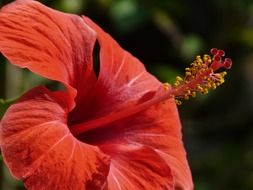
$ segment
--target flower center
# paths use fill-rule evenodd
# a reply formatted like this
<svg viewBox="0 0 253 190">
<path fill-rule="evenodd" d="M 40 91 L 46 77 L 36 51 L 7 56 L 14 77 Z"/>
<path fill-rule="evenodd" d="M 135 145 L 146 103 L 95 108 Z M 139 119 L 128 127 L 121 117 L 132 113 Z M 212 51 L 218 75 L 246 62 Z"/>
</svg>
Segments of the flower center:
<svg viewBox="0 0 253 190">
<path fill-rule="evenodd" d="M 71 130 L 72 134 L 77 135 L 93 130 L 100 128 L 108 127 L 110 124 L 121 119 L 129 117 L 135 114 L 147 109 L 151 106 L 171 98 L 175 98 L 176 103 L 180 106 L 182 98 L 183 99 L 187 100 L 191 97 L 196 97 L 197 92 L 204 94 L 207 94 L 209 89 L 217 89 L 215 88 L 225 82 L 224 78 L 226 74 L 226 71 L 216 72 L 222 69 L 230 69 L 232 65 L 232 60 L 228 58 L 223 59 L 225 53 L 223 50 L 213 49 L 212 48 L 211 53 L 214 56 L 204 55 L 201 59 L 201 56 L 197 56 L 195 60 L 190 67 L 185 69 L 185 77 L 183 78 L 177 76 L 176 81 L 172 87 L 167 83 L 163 83 L 163 88 L 159 89 L 157 93 L 154 97 L 149 100 L 139 103 L 134 104 L 125 109 L 115 112 L 113 112 L 103 117 L 83 123 L 72 126 L 70 130 Z"/>
</svg>

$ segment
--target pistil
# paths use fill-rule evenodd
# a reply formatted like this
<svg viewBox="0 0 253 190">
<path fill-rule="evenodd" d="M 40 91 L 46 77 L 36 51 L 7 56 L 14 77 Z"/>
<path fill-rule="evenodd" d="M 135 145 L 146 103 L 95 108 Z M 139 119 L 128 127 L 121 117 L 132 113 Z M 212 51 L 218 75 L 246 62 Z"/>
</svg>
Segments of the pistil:
<svg viewBox="0 0 253 190">
<path fill-rule="evenodd" d="M 215 89 L 219 86 L 225 82 L 226 71 L 220 71 L 223 69 L 230 69 L 232 65 L 232 61 L 230 58 L 226 58 L 223 60 L 225 53 L 223 50 L 213 49 L 211 51 L 212 57 L 208 55 L 201 56 L 197 56 L 193 63 L 192 62 L 191 67 L 185 69 L 185 78 L 177 77 L 173 87 L 174 91 L 174 95 L 176 99 L 176 102 L 179 106 L 182 102 L 182 99 L 188 100 L 191 97 L 196 97 L 197 93 L 206 94 L 208 93 L 210 89 Z"/>
</svg>

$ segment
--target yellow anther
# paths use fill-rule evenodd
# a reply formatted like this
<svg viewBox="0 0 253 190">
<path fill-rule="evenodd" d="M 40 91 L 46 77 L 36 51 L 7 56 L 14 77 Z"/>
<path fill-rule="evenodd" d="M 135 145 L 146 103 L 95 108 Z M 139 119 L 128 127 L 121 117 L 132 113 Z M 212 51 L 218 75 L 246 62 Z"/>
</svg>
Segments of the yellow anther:
<svg viewBox="0 0 253 190">
<path fill-rule="evenodd" d="M 181 101 L 176 99 L 175 101 L 177 105 L 181 105 L 183 103 Z"/>
<path fill-rule="evenodd" d="M 225 77 L 227 74 L 227 72 L 225 71 L 219 74 L 223 77 Z"/>
<path fill-rule="evenodd" d="M 205 88 L 202 93 L 204 94 L 208 94 L 208 92 L 209 92 L 207 88 Z"/>
<path fill-rule="evenodd" d="M 212 89 L 215 90 L 217 86 L 216 85 L 214 82 L 212 85 Z"/>
<path fill-rule="evenodd" d="M 213 86 L 208 82 L 206 86 L 208 87 L 206 88 L 211 88 Z"/>
<path fill-rule="evenodd" d="M 177 75 L 176 80 L 180 82 L 184 80 L 179 76 L 178 77 Z"/>
<path fill-rule="evenodd" d="M 170 87 L 169 83 L 164 83 L 163 86 L 165 90 L 169 90 L 169 86 Z"/>
<path fill-rule="evenodd" d="M 184 100 L 189 100 L 189 96 L 187 95 L 185 95 L 184 98 Z"/>
<path fill-rule="evenodd" d="M 203 90 L 203 89 L 199 84 L 197 87 L 197 91 L 198 89 L 201 93 Z"/>
<path fill-rule="evenodd" d="M 211 62 L 211 57 L 209 55 L 205 54 L 203 57 L 204 62 Z"/>
<path fill-rule="evenodd" d="M 191 95 L 194 99 L 196 96 L 196 92 L 192 92 Z"/>
<path fill-rule="evenodd" d="M 221 78 L 219 82 L 221 84 L 223 84 L 225 82 L 224 78 Z"/>
<path fill-rule="evenodd" d="M 179 86 L 179 83 L 175 82 L 174 85 L 175 86 Z"/>
<path fill-rule="evenodd" d="M 191 72 L 186 72 L 185 75 L 187 76 L 191 76 Z"/>
</svg>

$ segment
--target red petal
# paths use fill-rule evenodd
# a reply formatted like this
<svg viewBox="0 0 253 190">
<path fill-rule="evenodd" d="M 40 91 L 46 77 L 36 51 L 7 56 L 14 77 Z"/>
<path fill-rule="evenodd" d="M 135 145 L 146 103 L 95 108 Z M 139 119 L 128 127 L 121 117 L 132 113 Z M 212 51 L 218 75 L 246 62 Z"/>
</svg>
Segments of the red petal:
<svg viewBox="0 0 253 190">
<path fill-rule="evenodd" d="M 181 127 L 176 107 L 174 100 L 171 99 L 158 105 L 153 106 L 149 109 L 128 120 L 129 121 L 123 121 L 127 127 L 125 129 L 124 135 L 127 142 L 131 144 L 139 144 L 151 147 L 156 151 L 172 170 L 172 172 L 176 189 L 191 190 L 193 189 L 192 179 L 190 170 L 188 164 L 185 151 L 182 140 Z"/>
<path fill-rule="evenodd" d="M 76 92 L 71 86 L 77 89 L 82 89 L 80 96 L 85 96 L 95 81 L 95 75 L 93 71 L 92 58 L 93 47 L 96 39 L 96 35 L 83 21 L 79 16 L 69 14 L 65 14 L 46 7 L 38 2 L 29 0 L 19 0 L 2 8 L 0 12 L 0 29 L 1 33 L 0 38 L 0 51 L 14 64 L 20 67 L 29 69 L 33 72 L 53 80 L 59 81 L 66 84 L 72 96 L 72 102 Z"/>
<path fill-rule="evenodd" d="M 115 159 L 118 160 L 119 152 L 117 147 L 127 146 L 129 147 L 136 146 L 141 148 L 146 147 L 151 149 L 156 153 L 152 157 L 149 154 L 145 156 L 145 150 L 143 156 L 137 155 L 134 159 L 138 160 L 139 165 L 132 165 L 126 163 L 132 163 L 132 156 L 125 157 L 119 162 L 123 165 L 116 164 L 119 169 L 128 164 L 128 170 L 135 168 L 132 172 L 137 175 L 139 175 L 143 162 L 155 162 L 156 160 L 162 164 L 161 159 L 165 162 L 168 168 L 170 168 L 173 179 L 173 186 L 183 190 L 192 190 L 193 186 L 191 174 L 188 164 L 184 147 L 182 140 L 181 127 L 176 107 L 174 100 L 171 99 L 153 106 L 146 110 L 132 116 L 107 125 L 92 131 L 84 133 L 80 138 L 85 142 L 99 146 L 105 153 L 111 156 L 113 165 Z M 153 180 L 161 182 L 162 177 L 157 173 L 158 177 Z M 142 177 L 143 183 L 148 183 L 146 178 Z M 146 172 L 148 176 L 153 175 L 152 170 L 150 173 Z M 164 179 L 163 184 L 169 182 Z M 114 145 L 116 148 L 110 148 Z M 123 187 L 128 184 L 122 184 Z M 124 173 L 129 171 L 123 170 Z M 123 149 L 120 153 L 123 154 Z M 110 172 L 108 176 L 112 175 Z"/>
<path fill-rule="evenodd" d="M 73 137 L 66 124 L 66 108 L 64 105 L 64 95 L 59 93 L 55 94 L 42 87 L 39 87 L 32 90 L 22 97 L 20 101 L 10 107 L 1 122 L 0 132 L 1 148 L 5 162 L 15 177 L 19 179 L 24 179 L 25 185 L 29 190 L 48 189 L 60 190 L 67 189 L 83 190 L 84 189 L 99 189 L 106 184 L 106 178 L 108 174 L 110 161 L 108 157 L 103 154 L 97 147 L 82 143 Z"/>
<path fill-rule="evenodd" d="M 108 185 L 110 189 L 117 188 L 128 189 L 129 186 L 138 189 L 149 189 L 153 187 L 160 189 L 178 188 L 186 190 L 192 190 L 192 183 L 191 176 L 181 138 L 180 124 L 177 113 L 176 107 L 173 100 L 168 100 L 165 105 L 161 104 L 139 113 L 110 124 L 107 129 L 99 129 L 95 132 L 86 133 L 83 138 L 88 142 L 101 146 L 102 150 L 112 157 L 112 164 L 110 169 Z M 27 119 L 29 126 L 25 125 L 26 119 L 23 123 L 15 117 L 10 110 L 10 114 L 15 118 L 9 121 L 16 122 L 16 128 L 6 127 L 2 128 L 2 144 L 4 151 L 5 159 L 17 177 L 27 177 L 26 182 L 27 186 L 32 186 L 36 189 L 41 188 L 40 182 L 45 183 L 47 180 L 49 184 L 53 183 L 50 178 L 63 184 L 61 177 L 69 174 L 69 168 L 66 159 L 70 155 L 76 156 L 71 166 L 74 168 L 75 173 L 81 166 L 76 163 L 82 150 L 75 154 L 69 147 L 73 147 L 73 136 L 63 138 L 64 135 L 69 135 L 66 125 L 61 119 L 52 127 L 52 123 L 46 123 L 45 130 L 43 127 L 39 130 L 35 128 L 31 131 L 32 126 L 42 126 L 36 123 L 38 119 L 31 112 L 32 117 Z M 89 19 L 85 18 L 85 22 L 97 32 L 99 41 L 101 48 L 100 58 L 101 62 L 99 78 L 92 96 L 92 100 L 89 107 L 83 108 L 83 104 L 79 104 L 69 117 L 71 119 L 76 116 L 74 123 L 80 120 L 95 118 L 107 115 L 112 112 L 116 112 L 123 109 L 132 102 L 142 103 L 154 98 L 158 89 L 162 85 L 153 76 L 147 73 L 143 65 L 135 58 L 121 48 L 110 36 L 105 33 Z M 50 147 L 62 138 L 64 141 L 58 145 L 56 151 L 53 147 L 54 154 L 46 154 L 48 162 L 38 163 L 26 166 L 26 163 L 30 163 L 28 159 L 23 159 L 21 166 L 11 166 L 11 163 L 17 163 L 16 155 L 22 156 L 31 155 L 29 147 L 31 146 L 37 156 L 44 153 L 36 153 L 41 151 L 37 138 L 38 134 L 42 137 L 47 136 L 47 131 L 56 138 L 50 145 Z M 101 170 L 96 168 L 103 168 L 101 176 L 105 176 L 108 168 L 105 159 L 105 157 L 91 146 L 85 145 L 85 150 L 90 150 L 88 155 L 92 155 L 98 163 L 97 167 L 93 165 L 92 170 L 93 174 Z M 49 21 L 58 14 L 66 18 L 66 15 L 46 8 L 35 2 L 22 0 L 18 2 L 33 3 L 33 8 L 27 14 L 35 12 L 40 15 L 43 9 L 47 10 L 39 18 L 44 15 L 51 15 Z M 68 70 L 59 70 L 63 75 L 63 82 L 76 84 L 79 79 L 74 76 L 81 76 L 72 71 L 75 80 L 69 79 L 65 79 L 64 77 L 71 78 L 66 74 Z M 59 114 L 56 109 L 50 116 L 42 114 L 42 122 L 51 121 L 51 116 L 54 118 Z M 118 176 L 116 181 L 113 176 L 116 175 L 115 170 L 119 171 L 126 177 Z M 26 54 L 18 54 L 23 61 L 29 60 Z M 97 186 L 101 186 L 104 182 L 104 177 L 100 177 Z M 44 145 L 49 150 L 47 141 L 42 143 L 42 149 L 45 153 Z M 87 171 L 80 171 L 87 181 Z M 12 27 L 12 25 L 4 26 L 5 21 L 0 19 L 4 28 Z M 21 15 L 26 11 L 22 10 L 23 3 L 17 5 L 22 5 L 19 12 Z M 36 149 L 30 145 L 30 141 L 35 141 Z M 34 53 L 32 54 L 33 64 L 37 60 Z M 145 171 L 145 175 L 139 177 L 141 169 Z M 93 86 L 93 80 L 88 80 L 87 84 Z M 38 101 L 30 97 L 36 107 Z M 8 132 L 14 137 L 15 141 L 11 138 L 8 139 Z M 30 68 L 30 69 L 36 72 L 35 68 L 40 66 L 36 65 Z M 0 12 L 6 14 L 4 10 L 13 10 L 7 7 Z M 68 177 L 67 182 L 74 186 L 70 181 L 74 181 Z M 61 81 L 61 75 L 53 79 Z M 7 48 L 6 55 L 13 50 Z M 57 23 L 60 16 L 53 20 Z M 86 94 L 79 99 L 85 100 Z M 19 48 L 14 42 L 14 49 Z M 29 128 L 29 133 L 22 127 Z M 84 86 L 84 82 L 79 89 L 80 91 Z M 86 76 L 92 76 L 89 71 Z M 8 126 L 3 120 L 3 126 Z M 71 16 L 72 21 L 77 17 Z M 90 186 L 86 188 L 95 189 L 94 187 Z M 15 57 L 14 53 L 8 57 Z M 19 65 L 25 67 L 21 61 Z M 21 148 L 19 144 L 28 148 Z M 29 172 L 33 174 L 29 179 Z M 4 47 L 9 45 L 3 42 Z M 83 68 L 85 72 L 90 69 Z M 53 166 L 53 170 L 47 168 Z M 164 173 L 160 171 L 164 167 Z M 52 189 L 49 186 L 44 189 Z M 1 36 L 0 38 L 0 49 L 1 47 Z M 44 47 L 43 51 L 48 52 Z M 66 54 L 59 54 L 64 57 Z M 19 129 L 19 122 L 22 124 Z M 55 173 L 60 176 L 58 179 Z M 63 25 L 63 21 L 58 21 Z M 38 65 L 43 65 L 39 61 Z M 45 97 L 41 99 L 49 100 Z M 63 167 L 59 167 L 63 162 Z M 13 19 L 14 24 L 18 25 Z M 151 177 L 154 181 L 150 182 Z M 9 144 L 9 147 L 3 147 Z M 87 160 L 83 163 L 89 163 Z M 13 134 L 18 131 L 17 135 Z M 21 42 L 25 41 L 21 38 Z M 31 52 L 37 51 L 33 49 Z M 130 180 L 128 182 L 125 177 Z M 120 186 L 116 183 L 120 182 Z M 24 153 L 24 150 L 29 151 Z M 44 70 L 40 68 L 39 71 Z M 17 147 L 14 146 L 15 142 Z"/>
<path fill-rule="evenodd" d="M 134 145 L 130 146 L 129 145 L 121 146 L 112 146 L 107 147 L 110 151 L 117 152 L 117 156 L 115 154 L 110 167 L 110 172 L 108 178 L 108 184 L 109 190 L 141 190 L 157 190 L 159 189 L 174 190 L 174 183 L 172 174 L 170 169 L 164 161 L 159 156 L 155 151 L 148 147 L 144 146 L 138 146 Z"/>
<path fill-rule="evenodd" d="M 85 16 L 84 21 L 97 33 L 98 39 L 100 46 L 100 68 L 99 77 L 94 90 L 93 89 L 93 94 L 89 100 L 90 104 L 86 105 L 79 104 L 78 106 L 72 115 L 75 117 L 75 121 L 71 121 L 74 123 L 78 123 L 82 122 L 85 118 L 86 120 L 103 116 L 111 112 L 116 110 L 121 109 L 127 105 L 130 101 L 133 102 L 139 100 L 143 96 L 148 93 L 157 91 L 161 84 L 156 78 L 147 72 L 143 64 L 136 58 L 126 51 L 121 48 L 115 40 L 114 40 L 98 26 Z M 84 112 L 90 114 L 88 117 L 86 114 L 84 118 L 83 114 Z"/>
<path fill-rule="evenodd" d="M 177 189 L 192 190 L 193 188 L 191 173 L 188 164 L 185 151 L 182 140 L 181 127 L 175 103 L 173 99 L 168 100 L 143 111 L 138 114 L 131 113 L 126 115 L 119 120 L 115 120 L 117 113 L 130 112 L 132 106 L 126 107 L 131 102 L 136 101 L 135 110 L 144 103 L 161 97 L 164 92 L 160 90 L 161 83 L 148 73 L 146 71 L 143 65 L 135 58 L 124 50 L 107 34 L 103 32 L 100 28 L 87 18 L 85 18 L 86 23 L 97 32 L 101 50 L 100 56 L 101 66 L 98 82 L 96 88 L 95 98 L 92 107 L 96 111 L 95 115 L 94 126 L 101 119 L 107 126 L 100 125 L 94 130 L 83 134 L 81 138 L 86 142 L 93 144 L 99 145 L 101 149 L 112 157 L 112 164 L 109 176 L 109 187 L 126 190 L 129 186 L 134 189 L 150 189 L 152 186 L 149 177 L 153 176 L 153 183 L 157 183 L 154 189 L 167 189 L 161 186 L 167 183 L 168 187 L 174 187 Z M 143 165 L 149 165 L 151 167 L 160 162 L 162 166 L 166 165 L 165 170 L 168 174 L 171 170 L 173 180 L 164 179 L 161 173 L 156 170 L 146 171 L 144 176 L 138 178 L 132 176 L 140 176 L 143 169 Z M 138 146 L 143 155 L 122 150 L 122 146 L 127 147 Z M 112 168 L 117 168 L 118 171 L 123 173 L 124 177 L 119 177 L 112 182 L 113 178 L 113 173 Z M 87 123 L 83 123 L 83 128 L 87 127 Z M 149 147 L 148 151 L 143 147 Z M 118 154 L 125 155 L 121 157 Z M 104 119 L 101 115 L 105 115 Z M 126 179 L 130 179 L 127 183 Z M 142 183 L 142 188 L 139 187 Z"/>
</svg>

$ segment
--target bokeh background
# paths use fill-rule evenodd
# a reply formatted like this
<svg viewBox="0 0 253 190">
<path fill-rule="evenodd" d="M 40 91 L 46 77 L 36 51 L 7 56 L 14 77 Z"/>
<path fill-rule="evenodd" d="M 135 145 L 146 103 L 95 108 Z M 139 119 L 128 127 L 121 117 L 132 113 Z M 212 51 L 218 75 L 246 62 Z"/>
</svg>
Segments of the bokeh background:
<svg viewBox="0 0 253 190">
<path fill-rule="evenodd" d="M 122 46 L 136 56 L 146 65 L 147 69 L 163 82 L 173 82 L 176 75 L 182 75 L 184 70 L 198 54 L 208 53 L 212 47 L 224 49 L 229 57 L 233 59 L 233 66 L 223 86 L 205 96 L 200 95 L 195 99 L 185 102 L 179 108 L 183 129 L 185 145 L 188 153 L 188 159 L 192 172 L 196 190 L 253 190 L 253 184 L 253 87 L 253 0 L 247 0 L 113 0 L 60 0 L 48 1 L 41 2 L 58 10 L 87 15 L 114 37 Z M 7 63 L 5 59 L 0 57 L 0 97 L 4 100 L 17 97 L 26 90 L 41 83 L 54 86 L 55 84 L 42 78 L 40 78 L 25 70 L 18 69 Z M 0 162 L 0 190 L 14 190 L 23 189 L 22 183 L 12 179 L 1 159 Z M 0 7 L 12 1 L 0 0 Z M 0 102 L 0 111 L 5 106 Z"/>
</svg>

